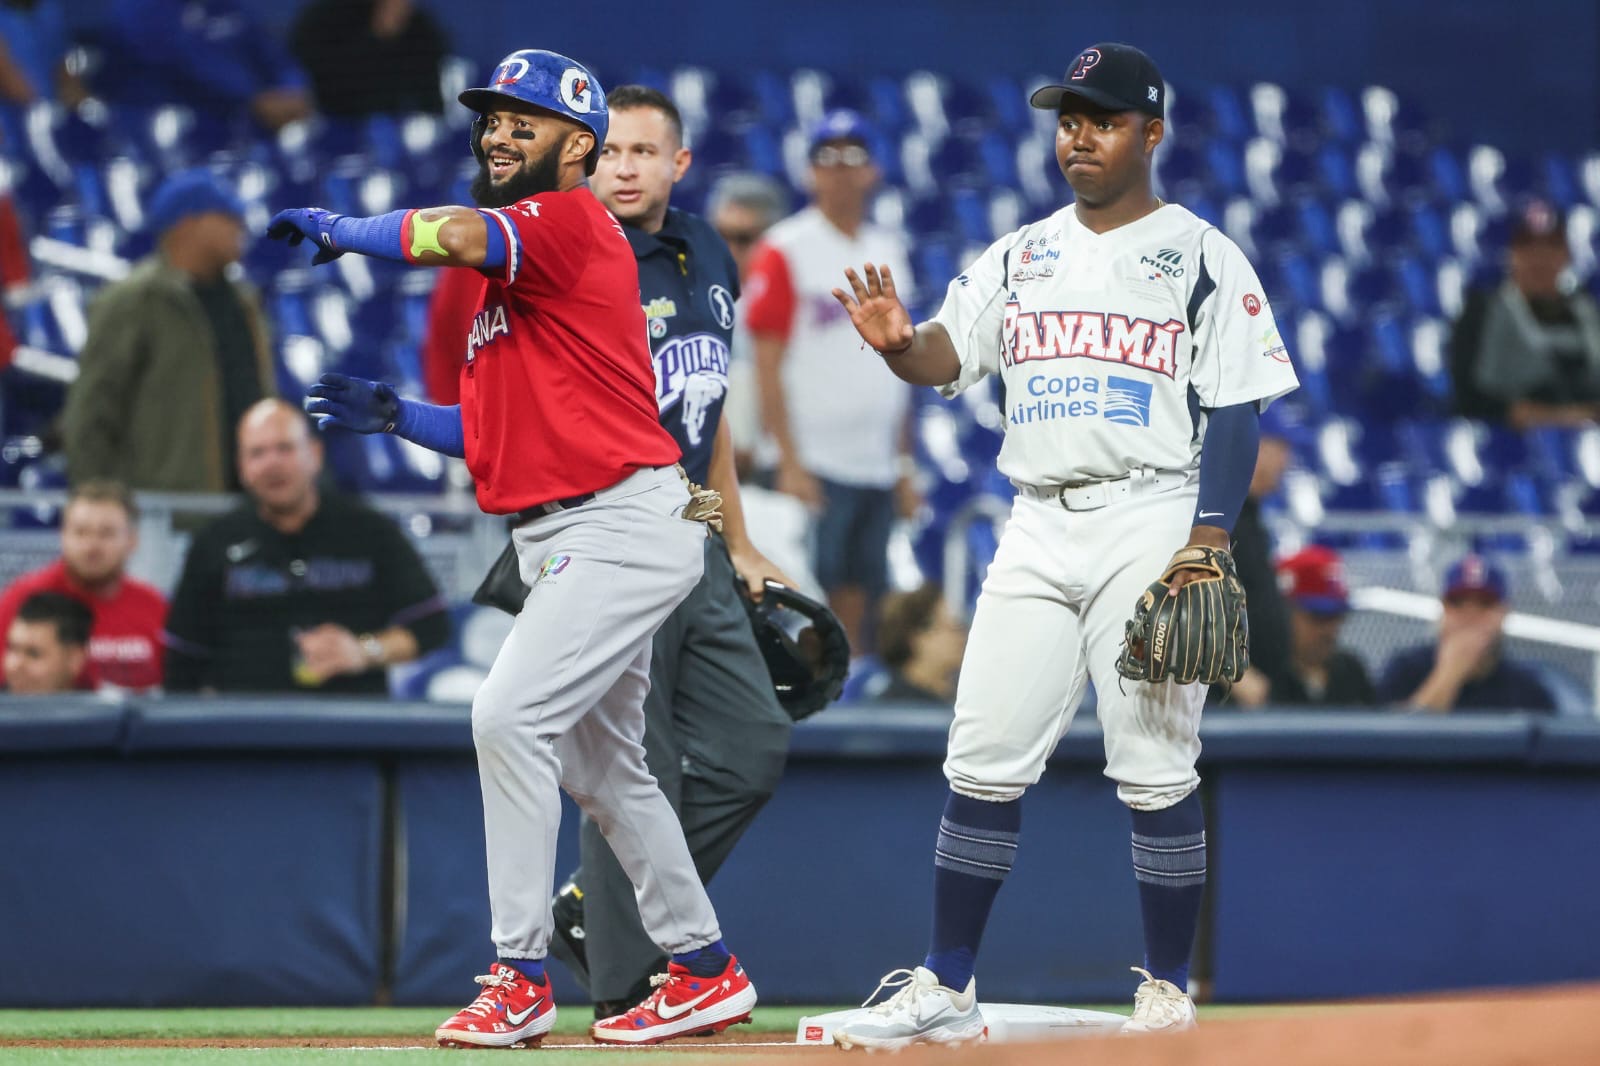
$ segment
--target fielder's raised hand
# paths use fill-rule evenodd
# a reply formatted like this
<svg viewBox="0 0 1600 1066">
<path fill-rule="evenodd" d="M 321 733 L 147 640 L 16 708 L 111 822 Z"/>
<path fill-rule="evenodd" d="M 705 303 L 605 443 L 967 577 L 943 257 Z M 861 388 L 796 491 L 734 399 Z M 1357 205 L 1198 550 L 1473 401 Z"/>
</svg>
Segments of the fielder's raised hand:
<svg viewBox="0 0 1600 1066">
<path fill-rule="evenodd" d="M 854 295 L 847 294 L 838 287 L 831 291 L 848 313 L 854 326 L 867 344 L 883 355 L 891 355 L 909 350 L 915 338 L 915 327 L 910 315 L 898 297 L 890 267 L 867 263 L 859 276 L 853 268 L 847 268 L 845 274 Z"/>
</svg>

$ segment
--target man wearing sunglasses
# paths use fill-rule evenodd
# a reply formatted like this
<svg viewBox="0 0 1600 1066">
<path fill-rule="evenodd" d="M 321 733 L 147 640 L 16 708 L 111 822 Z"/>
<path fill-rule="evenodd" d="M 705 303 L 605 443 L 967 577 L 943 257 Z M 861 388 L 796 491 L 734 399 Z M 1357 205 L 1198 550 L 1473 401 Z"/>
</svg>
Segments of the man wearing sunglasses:
<svg viewBox="0 0 1600 1066">
<path fill-rule="evenodd" d="M 906 421 L 910 408 L 910 389 L 877 360 L 861 360 L 861 340 L 831 294 L 841 264 L 883 257 L 898 276 L 908 265 L 900 236 L 870 222 L 866 214 L 881 175 L 871 156 L 872 131 L 855 111 L 830 111 L 809 133 L 811 205 L 772 228 L 757 251 L 746 290 L 745 318 L 753 336 L 763 429 L 776 445 L 775 488 L 805 503 L 815 517 L 814 571 L 857 654 L 871 651 L 870 621 L 887 586 L 887 547 L 898 495 L 909 497 Z"/>
<path fill-rule="evenodd" d="M 1480 555 L 1469 554 L 1452 566 L 1445 577 L 1437 644 L 1402 652 L 1390 662 L 1379 691 L 1381 702 L 1402 704 L 1416 711 L 1438 713 L 1511 710 L 1555 712 L 1556 704 L 1552 693 L 1529 667 L 1505 655 L 1503 647 L 1503 626 L 1508 613 L 1506 576 L 1501 568 Z"/>
</svg>

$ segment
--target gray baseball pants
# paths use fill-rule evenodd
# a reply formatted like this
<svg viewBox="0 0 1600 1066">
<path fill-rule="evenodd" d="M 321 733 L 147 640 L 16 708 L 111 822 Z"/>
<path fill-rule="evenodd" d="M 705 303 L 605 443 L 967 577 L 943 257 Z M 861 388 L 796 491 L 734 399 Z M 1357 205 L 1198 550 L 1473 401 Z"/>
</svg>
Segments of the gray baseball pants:
<svg viewBox="0 0 1600 1066">
<path fill-rule="evenodd" d="M 493 938 L 499 957 L 543 958 L 552 932 L 551 906 L 560 808 L 558 789 L 563 787 L 602 832 L 634 888 L 640 916 L 650 939 L 667 954 L 695 949 L 719 939 L 718 922 L 690 855 L 675 812 L 647 768 L 642 742 L 653 633 L 701 577 L 706 526 L 679 517 L 689 494 L 674 468 L 639 470 L 582 506 L 535 519 L 513 531 L 522 580 L 532 589 L 473 704 L 472 720 L 483 798 Z"/>
</svg>

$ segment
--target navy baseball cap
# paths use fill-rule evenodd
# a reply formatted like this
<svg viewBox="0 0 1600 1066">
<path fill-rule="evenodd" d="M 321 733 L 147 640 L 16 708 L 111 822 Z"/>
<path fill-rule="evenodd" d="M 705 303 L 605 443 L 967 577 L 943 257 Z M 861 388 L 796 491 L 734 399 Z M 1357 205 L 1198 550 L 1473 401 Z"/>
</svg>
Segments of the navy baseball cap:
<svg viewBox="0 0 1600 1066">
<path fill-rule="evenodd" d="M 1138 111 L 1157 118 L 1164 117 L 1165 83 L 1154 61 L 1146 54 L 1133 46 L 1119 43 L 1100 43 L 1082 51 L 1069 67 L 1062 84 L 1049 85 L 1036 90 L 1029 99 L 1034 108 L 1057 111 L 1065 97 L 1076 96 L 1108 111 Z"/>
<path fill-rule="evenodd" d="M 243 220 L 245 207 L 236 194 L 204 168 L 194 168 L 173 173 L 159 187 L 146 207 L 146 223 L 151 233 L 159 236 L 183 219 L 193 215 L 215 212 Z"/>
<path fill-rule="evenodd" d="M 1454 564 L 1446 573 L 1442 598 L 1447 601 L 1460 595 L 1480 595 L 1502 603 L 1507 597 L 1507 581 L 1503 570 L 1480 555 L 1469 554 Z"/>
<path fill-rule="evenodd" d="M 853 141 L 870 148 L 873 130 L 866 119 L 856 111 L 845 109 L 837 109 L 828 112 L 810 128 L 808 135 L 808 152 L 813 153 L 820 147 L 828 143 L 838 141 Z"/>
</svg>

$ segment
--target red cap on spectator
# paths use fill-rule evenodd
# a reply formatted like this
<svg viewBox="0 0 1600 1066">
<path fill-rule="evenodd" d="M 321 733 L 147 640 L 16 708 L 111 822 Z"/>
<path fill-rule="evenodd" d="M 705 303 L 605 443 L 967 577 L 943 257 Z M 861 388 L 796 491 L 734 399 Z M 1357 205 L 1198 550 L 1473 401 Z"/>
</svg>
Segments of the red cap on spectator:
<svg viewBox="0 0 1600 1066">
<path fill-rule="evenodd" d="M 1319 545 L 1312 545 L 1279 561 L 1277 568 L 1280 588 L 1295 605 L 1313 613 L 1328 615 L 1345 613 L 1349 608 L 1348 590 L 1344 580 L 1340 557 L 1332 549 Z"/>
</svg>

